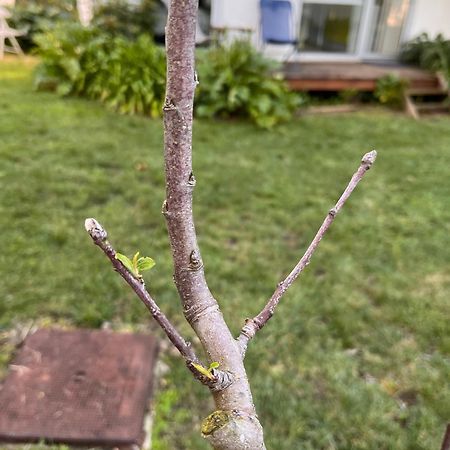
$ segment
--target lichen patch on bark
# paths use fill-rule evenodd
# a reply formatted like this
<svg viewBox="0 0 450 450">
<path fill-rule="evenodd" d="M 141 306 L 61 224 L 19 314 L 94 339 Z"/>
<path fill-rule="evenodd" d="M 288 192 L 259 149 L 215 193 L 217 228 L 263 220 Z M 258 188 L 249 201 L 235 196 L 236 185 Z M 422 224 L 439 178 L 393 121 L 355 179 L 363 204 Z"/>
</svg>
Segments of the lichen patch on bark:
<svg viewBox="0 0 450 450">
<path fill-rule="evenodd" d="M 225 411 L 217 410 L 212 413 L 207 417 L 203 421 L 201 429 L 202 434 L 206 436 L 210 435 L 227 424 L 231 417 L 229 413 Z"/>
</svg>

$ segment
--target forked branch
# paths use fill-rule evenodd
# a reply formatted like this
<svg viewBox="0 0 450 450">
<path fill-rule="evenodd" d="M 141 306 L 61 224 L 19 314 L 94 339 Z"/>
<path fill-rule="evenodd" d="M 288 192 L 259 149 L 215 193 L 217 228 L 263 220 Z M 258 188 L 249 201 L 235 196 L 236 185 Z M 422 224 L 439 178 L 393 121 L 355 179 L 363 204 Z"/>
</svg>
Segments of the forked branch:
<svg viewBox="0 0 450 450">
<path fill-rule="evenodd" d="M 272 317 L 281 298 L 287 290 L 306 267 L 308 265 L 313 254 L 326 232 L 343 206 L 366 172 L 374 164 L 377 154 L 375 150 L 364 155 L 361 162 L 360 166 L 354 174 L 346 188 L 334 207 L 329 211 L 321 226 L 304 254 L 297 264 L 285 279 L 278 284 L 276 289 L 271 297 L 265 306 L 258 315 L 251 319 L 247 319 L 237 340 L 241 350 L 242 356 L 244 356 L 249 342 L 255 335 L 268 321 Z"/>
<path fill-rule="evenodd" d="M 195 378 L 215 392 L 222 390 L 229 386 L 233 381 L 233 377 L 229 372 L 216 369 L 208 370 L 204 368 L 195 353 L 190 343 L 186 341 L 160 309 L 147 290 L 144 281 L 135 277 L 123 264 L 120 260 L 116 258 L 116 252 L 107 239 L 107 233 L 103 226 L 96 220 L 92 218 L 88 218 L 85 222 L 85 228 L 91 237 L 94 243 L 101 248 L 101 249 L 110 260 L 114 268 L 134 291 L 150 312 L 152 316 L 162 329 L 172 343 L 178 350 L 184 359 L 189 370 L 191 371 Z"/>
</svg>

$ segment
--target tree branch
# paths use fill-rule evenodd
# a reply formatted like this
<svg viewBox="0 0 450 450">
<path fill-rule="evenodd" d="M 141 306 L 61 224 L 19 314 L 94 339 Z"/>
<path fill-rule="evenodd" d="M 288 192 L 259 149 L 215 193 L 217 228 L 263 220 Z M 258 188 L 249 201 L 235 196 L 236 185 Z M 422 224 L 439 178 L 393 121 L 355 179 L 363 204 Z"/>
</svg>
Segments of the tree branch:
<svg viewBox="0 0 450 450">
<path fill-rule="evenodd" d="M 144 281 L 135 277 L 116 257 L 116 252 L 107 239 L 107 232 L 99 222 L 92 218 L 85 219 L 85 228 L 95 243 L 105 254 L 110 260 L 114 268 L 134 291 L 150 312 L 152 316 L 162 329 L 172 343 L 178 350 L 185 361 L 188 368 L 196 379 L 208 387 L 214 392 L 226 389 L 233 381 L 233 376 L 229 372 L 215 369 L 211 370 L 209 376 L 205 376 L 203 372 L 197 368 L 199 366 L 204 367 L 195 353 L 190 343 L 186 341 L 160 309 L 145 287 Z"/>
<path fill-rule="evenodd" d="M 450 448 L 450 422 L 447 426 L 443 441 L 442 443 L 441 450 L 449 450 Z"/>
<path fill-rule="evenodd" d="M 116 257 L 116 252 L 107 239 L 107 232 L 99 222 L 93 218 L 89 218 L 85 220 L 85 228 L 91 237 L 93 241 L 105 254 L 111 262 L 114 268 L 134 291 L 150 312 L 152 316 L 160 326 L 173 344 L 178 350 L 184 359 L 189 362 L 197 362 L 198 359 L 190 343 L 184 339 L 169 320 L 160 309 L 145 287 L 144 281 L 136 278 L 128 270 Z"/>
<path fill-rule="evenodd" d="M 333 222 L 337 214 L 341 209 L 366 172 L 374 164 L 377 154 L 375 150 L 364 155 L 361 162 L 360 166 L 354 174 L 346 188 L 334 207 L 329 211 L 321 226 L 304 254 L 297 264 L 286 278 L 279 283 L 275 291 L 265 306 L 259 314 L 252 319 L 247 319 L 237 340 L 243 357 L 244 357 L 249 342 L 255 335 L 268 321 L 272 317 L 281 298 L 287 290 L 310 262 L 311 257 L 328 229 Z"/>
</svg>

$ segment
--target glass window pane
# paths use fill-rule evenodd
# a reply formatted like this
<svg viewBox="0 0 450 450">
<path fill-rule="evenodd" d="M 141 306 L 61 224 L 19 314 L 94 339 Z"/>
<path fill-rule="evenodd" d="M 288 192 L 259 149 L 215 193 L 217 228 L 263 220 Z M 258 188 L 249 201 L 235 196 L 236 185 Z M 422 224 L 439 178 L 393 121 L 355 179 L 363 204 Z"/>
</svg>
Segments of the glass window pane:
<svg viewBox="0 0 450 450">
<path fill-rule="evenodd" d="M 300 29 L 300 49 L 304 51 L 351 53 L 355 52 L 358 30 L 361 14 L 361 6 L 355 5 L 325 4 L 315 3 L 305 3 L 303 6 Z"/>
<path fill-rule="evenodd" d="M 393 55 L 398 51 L 400 42 L 401 35 L 405 21 L 409 8 L 410 0 L 375 0 L 374 22 L 375 26 L 370 50 L 374 53 L 385 55 Z"/>
</svg>

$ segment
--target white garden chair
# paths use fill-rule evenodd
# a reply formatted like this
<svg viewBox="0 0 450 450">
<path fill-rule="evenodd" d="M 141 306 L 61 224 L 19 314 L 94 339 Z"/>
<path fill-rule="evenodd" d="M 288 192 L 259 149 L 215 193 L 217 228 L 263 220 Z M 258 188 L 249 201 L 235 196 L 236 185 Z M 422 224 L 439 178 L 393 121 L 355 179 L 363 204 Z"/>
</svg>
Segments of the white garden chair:
<svg viewBox="0 0 450 450">
<path fill-rule="evenodd" d="M 0 60 L 3 59 L 5 52 L 9 52 L 17 54 L 23 57 L 23 52 L 16 38 L 25 34 L 25 32 L 11 28 L 8 24 L 6 19 L 11 17 L 9 10 L 0 5 Z M 5 45 L 8 40 L 10 45 Z"/>
</svg>

